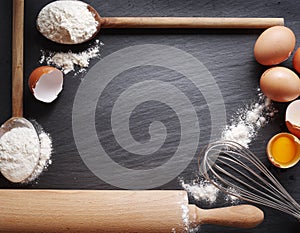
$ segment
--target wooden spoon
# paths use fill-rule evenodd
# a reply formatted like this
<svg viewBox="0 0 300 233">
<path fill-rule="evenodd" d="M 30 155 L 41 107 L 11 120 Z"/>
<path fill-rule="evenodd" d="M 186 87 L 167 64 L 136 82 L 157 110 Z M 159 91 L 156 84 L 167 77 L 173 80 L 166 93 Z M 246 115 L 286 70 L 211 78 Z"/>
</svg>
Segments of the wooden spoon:
<svg viewBox="0 0 300 233">
<path fill-rule="evenodd" d="M 256 29 L 259 28 L 266 28 L 277 25 L 284 25 L 284 18 L 224 18 L 202 17 L 100 17 L 99 13 L 91 6 L 87 4 L 87 8 L 93 15 L 98 24 L 96 32 L 89 38 L 83 39 L 76 42 L 72 42 L 68 39 L 65 41 L 58 40 L 47 35 L 42 33 L 38 24 L 37 29 L 47 38 L 55 42 L 63 44 L 77 44 L 85 42 L 91 39 L 97 35 L 101 28 L 252 28 Z M 77 1 L 68 1 L 68 4 L 72 4 L 72 2 L 79 2 Z"/>
<path fill-rule="evenodd" d="M 3 124 L 0 129 L 0 140 L 3 135 L 11 130 L 15 128 L 22 127 L 28 128 L 33 130 L 37 134 L 36 137 L 38 141 L 39 138 L 35 128 L 32 123 L 23 117 L 23 51 L 24 17 L 24 0 L 13 0 L 13 9 L 12 48 L 12 117 Z M 5 173 L 1 171 L 4 176 L 12 182 L 21 182 L 27 179 L 31 175 L 39 160 L 39 156 L 37 156 L 36 160 L 31 162 L 33 166 L 32 172 L 28 174 L 24 173 L 17 178 L 19 179 L 13 179 L 10 175 Z M 39 140 L 35 145 L 40 145 Z"/>
</svg>

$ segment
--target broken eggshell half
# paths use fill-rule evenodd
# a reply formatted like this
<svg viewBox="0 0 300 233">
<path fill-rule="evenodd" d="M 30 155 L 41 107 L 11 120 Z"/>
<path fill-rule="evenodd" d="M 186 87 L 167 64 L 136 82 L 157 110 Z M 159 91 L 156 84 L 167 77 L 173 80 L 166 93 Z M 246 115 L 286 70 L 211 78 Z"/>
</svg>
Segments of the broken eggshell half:
<svg viewBox="0 0 300 233">
<path fill-rule="evenodd" d="M 289 104 L 286 110 L 285 120 L 287 128 L 291 133 L 299 138 L 300 138 L 300 100 L 295 100 Z"/>
<path fill-rule="evenodd" d="M 30 90 L 33 94 L 35 98 L 41 101 L 46 103 L 50 103 L 54 101 L 62 90 L 63 84 L 63 74 L 61 71 L 54 67 L 48 66 L 42 66 L 33 70 L 31 74 L 30 75 L 28 83 L 29 85 Z"/>
</svg>

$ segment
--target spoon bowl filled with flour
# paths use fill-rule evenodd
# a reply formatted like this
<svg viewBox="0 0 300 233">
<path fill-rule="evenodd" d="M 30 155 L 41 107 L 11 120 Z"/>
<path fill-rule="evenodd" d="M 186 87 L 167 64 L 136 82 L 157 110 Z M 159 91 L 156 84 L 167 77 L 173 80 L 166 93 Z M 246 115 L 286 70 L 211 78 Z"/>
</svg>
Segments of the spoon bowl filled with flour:
<svg viewBox="0 0 300 233">
<path fill-rule="evenodd" d="M 44 36 L 48 39 L 57 43 L 64 44 L 78 44 L 83 43 L 91 39 L 99 32 L 100 28 L 100 17 L 96 10 L 86 3 L 79 1 L 54 1 L 45 6 L 39 13 L 37 17 L 36 23 L 38 31 Z"/>
<path fill-rule="evenodd" d="M 14 183 L 27 183 L 36 180 L 40 175 L 52 162 L 51 158 L 52 152 L 52 140 L 49 134 L 45 132 L 43 128 L 36 122 L 33 124 L 24 118 L 18 118 L 11 118 L 0 127 L 0 171 L 5 178 Z"/>
<path fill-rule="evenodd" d="M 0 169 L 3 176 L 12 182 L 18 183 L 23 181 L 27 179 L 34 171 L 38 163 L 40 156 L 40 147 L 38 134 L 33 126 L 29 121 L 24 118 L 18 118 L 12 118 L 5 122 L 0 129 Z"/>
</svg>

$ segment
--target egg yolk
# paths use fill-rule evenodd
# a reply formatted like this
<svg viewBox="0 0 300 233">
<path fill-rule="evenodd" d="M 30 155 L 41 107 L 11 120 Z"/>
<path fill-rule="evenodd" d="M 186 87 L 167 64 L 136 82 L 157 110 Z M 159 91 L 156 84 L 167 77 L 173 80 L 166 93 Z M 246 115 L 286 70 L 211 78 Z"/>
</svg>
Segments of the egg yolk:
<svg viewBox="0 0 300 233">
<path fill-rule="evenodd" d="M 287 163 L 291 161 L 292 161 L 295 156 L 296 152 L 297 149 L 294 141 L 287 137 L 279 137 L 273 142 L 272 149 L 272 155 L 275 161 L 276 161 L 279 163 Z"/>
</svg>

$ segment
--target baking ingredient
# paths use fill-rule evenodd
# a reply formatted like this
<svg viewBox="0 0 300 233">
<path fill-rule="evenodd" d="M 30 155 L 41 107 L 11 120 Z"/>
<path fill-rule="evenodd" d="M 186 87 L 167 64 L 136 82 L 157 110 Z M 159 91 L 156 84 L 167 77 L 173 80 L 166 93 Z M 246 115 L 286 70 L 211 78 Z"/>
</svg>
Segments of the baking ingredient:
<svg viewBox="0 0 300 233">
<path fill-rule="evenodd" d="M 240 199 L 235 196 L 223 193 L 215 186 L 207 180 L 198 178 L 197 176 L 194 180 L 187 182 L 185 182 L 182 177 L 179 180 L 180 184 L 184 190 L 186 190 L 191 197 L 195 200 L 200 202 L 203 201 L 209 204 L 209 205 L 213 205 L 217 200 L 218 199 L 222 200 L 227 203 L 234 204 L 238 204 L 240 200 Z M 232 189 L 231 188 L 231 193 L 236 193 L 237 196 L 239 194 Z"/>
<path fill-rule="evenodd" d="M 62 91 L 63 83 L 63 73 L 59 70 L 53 67 L 49 66 L 42 66 L 33 70 L 31 74 L 30 73 L 29 82 L 28 80 L 29 87 L 35 98 L 43 102 L 48 103 L 52 102 L 57 98 L 58 94 Z"/>
<path fill-rule="evenodd" d="M 202 181 L 198 182 L 195 180 L 190 184 L 186 184 L 182 179 L 180 182 L 182 187 L 190 194 L 191 194 L 194 199 L 198 201 L 204 200 L 210 203 L 214 203 L 216 200 L 218 195 L 219 189 L 207 181 Z"/>
<path fill-rule="evenodd" d="M 182 218 L 184 226 L 186 232 L 188 232 L 189 226 L 189 210 L 188 205 L 184 204 L 181 205 L 182 211 Z M 186 200 L 186 203 L 188 203 L 188 200 Z M 176 232 L 176 229 L 174 229 L 174 232 Z"/>
<path fill-rule="evenodd" d="M 40 157 L 38 163 L 33 172 L 24 182 L 26 183 L 29 182 L 36 180 L 41 174 L 44 170 L 48 168 L 48 166 L 52 164 L 52 162 L 51 157 L 53 148 L 52 147 L 52 141 L 50 135 L 46 133 L 43 131 L 41 131 L 40 135 L 39 133 L 40 145 Z"/>
<path fill-rule="evenodd" d="M 258 62 L 263 65 L 276 65 L 286 60 L 291 54 L 295 47 L 296 39 L 294 34 L 292 30 L 286 27 L 282 26 L 273 26 L 264 31 L 258 38 L 254 46 L 254 55 L 257 61 Z"/>
<path fill-rule="evenodd" d="M 263 73 L 260 79 L 260 87 L 263 93 L 269 98 L 275 101 L 282 102 L 288 102 L 293 100 L 297 98 L 300 94 L 300 82 L 299 78 L 296 73 L 289 69 L 284 67 L 279 66 L 277 67 L 270 68 Z"/>
<path fill-rule="evenodd" d="M 32 174 L 39 160 L 40 153 L 39 148 L 37 135 L 34 129 L 23 127 L 17 127 L 19 128 L 14 128 L 7 132 L 1 137 L 0 144 L 0 168 L 2 175 L 12 182 L 22 182 Z"/>
<path fill-rule="evenodd" d="M 290 138 L 283 136 L 278 138 L 273 142 L 272 149 L 272 153 L 275 160 L 276 161 L 280 163 L 285 163 L 289 162 L 294 158 L 296 151 L 296 147 L 294 143 Z"/>
<path fill-rule="evenodd" d="M 41 173 L 52 163 L 51 159 L 52 151 L 52 142 L 51 138 L 49 134 L 45 133 L 41 127 L 39 127 L 39 132 L 38 139 L 36 133 L 34 129 L 27 128 L 23 127 L 14 128 L 6 133 L 1 137 L 0 144 L 0 170 L 4 177 L 13 182 L 20 183 L 18 182 L 25 183 L 30 182 L 38 178 Z M 38 143 L 40 143 L 40 148 L 38 144 Z"/>
<path fill-rule="evenodd" d="M 263 94 L 259 92 L 258 96 L 258 100 L 246 107 L 238 109 L 238 110 L 231 120 L 231 121 L 224 129 L 221 136 L 221 140 L 229 140 L 234 141 L 242 145 L 247 148 L 248 148 L 252 140 L 257 134 L 259 129 L 268 123 L 268 121 L 275 115 L 276 111 L 272 105 L 270 99 L 266 98 Z"/>
<path fill-rule="evenodd" d="M 293 134 L 299 138 L 300 138 L 300 100 L 295 100 L 289 104 L 286 110 L 285 119 L 286 125 L 289 131 Z"/>
<path fill-rule="evenodd" d="M 36 20 L 37 28 L 45 37 L 55 42 L 65 44 L 75 44 L 82 43 L 92 38 L 96 34 L 100 27 L 100 25 L 96 19 L 94 14 L 90 11 L 87 4 L 83 2 L 79 1 L 54 1 L 44 7 L 39 13 Z"/>
<path fill-rule="evenodd" d="M 272 164 L 273 164 L 278 167 L 283 168 L 288 168 L 295 165 L 299 160 L 300 156 L 300 142 L 298 138 L 291 134 L 287 133 L 279 133 L 270 139 L 267 146 L 267 151 L 268 157 Z"/>
<path fill-rule="evenodd" d="M 69 51 L 68 53 L 62 53 L 62 52 L 54 54 L 49 61 L 50 63 L 55 65 L 62 69 L 65 74 L 69 73 L 69 72 L 74 70 L 74 65 L 77 65 L 81 67 L 88 67 L 90 59 L 98 56 L 99 50 L 95 49 L 90 49 L 86 51 L 79 53 L 73 53 Z"/>
<path fill-rule="evenodd" d="M 88 49 L 78 53 L 75 53 L 71 51 L 64 53 L 66 52 L 63 52 L 41 51 L 42 55 L 40 61 L 39 61 L 42 65 L 45 61 L 47 65 L 53 65 L 60 69 L 65 73 L 63 74 L 68 74 L 69 72 L 74 71 L 81 73 L 86 71 L 86 69 L 89 65 L 91 59 L 100 57 L 100 47 L 104 44 L 98 40 L 96 40 L 94 44 L 90 45 Z M 79 67 L 79 70 L 76 68 Z"/>
<path fill-rule="evenodd" d="M 236 194 L 234 195 L 227 194 L 225 197 L 225 201 L 235 205 L 240 203 L 240 200 L 238 192 L 234 189 L 234 188 L 230 187 L 227 189 L 228 193 Z"/>
<path fill-rule="evenodd" d="M 300 48 L 298 48 L 295 53 L 293 57 L 293 66 L 295 70 L 299 73 L 300 73 Z"/>
</svg>

